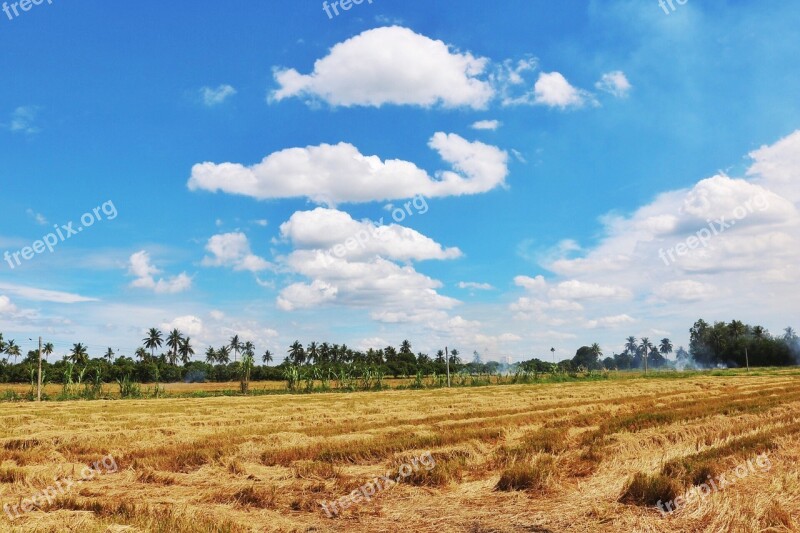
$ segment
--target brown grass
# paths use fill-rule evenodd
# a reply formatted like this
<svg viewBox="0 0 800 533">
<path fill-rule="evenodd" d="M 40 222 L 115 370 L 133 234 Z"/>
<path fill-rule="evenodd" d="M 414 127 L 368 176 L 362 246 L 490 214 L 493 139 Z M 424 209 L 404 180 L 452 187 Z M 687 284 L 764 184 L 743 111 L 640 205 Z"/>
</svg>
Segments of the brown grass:
<svg viewBox="0 0 800 533">
<path fill-rule="evenodd" d="M 800 512 L 800 476 L 794 468 L 800 458 L 800 385 L 793 371 L 757 372 L 724 377 L 694 376 L 687 379 L 654 379 L 371 393 L 195 398 L 85 402 L 0 404 L 0 505 L 17 503 L 53 483 L 54 477 L 78 479 L 84 466 L 111 453 L 121 470 L 80 483 L 50 506 L 15 520 L 14 531 L 160 532 L 351 531 L 493 532 L 522 531 L 797 531 Z M 757 473 L 665 520 L 652 506 L 765 451 L 769 454 L 773 470 Z M 382 475 L 395 479 L 401 466 L 429 451 L 436 460 L 434 469 L 418 468 L 398 483 L 349 508 L 331 520 L 319 504 L 338 500 Z M 0 514 L 0 531 L 11 530 L 6 516 Z M 201 389 L 188 386 L 173 389 L 182 392 Z"/>
</svg>

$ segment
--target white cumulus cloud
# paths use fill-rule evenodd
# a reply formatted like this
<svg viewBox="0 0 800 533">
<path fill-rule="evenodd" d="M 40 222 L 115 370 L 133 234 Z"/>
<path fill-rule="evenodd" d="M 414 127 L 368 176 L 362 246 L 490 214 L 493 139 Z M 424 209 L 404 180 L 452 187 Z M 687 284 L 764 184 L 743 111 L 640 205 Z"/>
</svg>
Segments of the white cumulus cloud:
<svg viewBox="0 0 800 533">
<path fill-rule="evenodd" d="M 411 162 L 399 160 L 382 160 L 377 156 L 363 156 L 354 145 L 346 143 L 286 149 L 269 155 L 260 163 L 250 166 L 233 163 L 216 164 L 207 162 L 195 165 L 188 183 L 190 190 L 219 191 L 262 199 L 307 197 L 315 203 L 331 205 L 347 202 L 363 202 L 410 198 L 419 195 L 430 197 L 454 196 L 483 193 L 504 185 L 508 170 L 508 154 L 496 147 L 479 142 L 470 142 L 455 134 L 436 133 L 428 144 L 454 169 L 438 172 L 434 178 Z"/>
<path fill-rule="evenodd" d="M 275 69 L 274 76 L 279 88 L 271 93 L 270 98 L 277 101 L 292 97 L 308 97 L 321 100 L 333 106 L 368 106 L 379 107 L 386 104 L 400 105 L 484 108 L 494 96 L 492 85 L 478 78 L 485 70 L 489 60 L 476 57 L 469 53 L 461 53 L 439 40 L 434 40 L 403 27 L 391 26 L 368 30 L 333 46 L 327 56 L 316 61 L 311 74 L 302 74 L 295 69 Z"/>
<path fill-rule="evenodd" d="M 152 264 L 148 252 L 142 250 L 131 255 L 129 259 L 129 266 L 128 270 L 129 274 L 135 278 L 131 283 L 131 287 L 138 288 L 147 289 L 159 294 L 173 294 L 183 292 L 191 288 L 192 280 L 185 272 L 170 278 L 162 278 L 156 279 L 156 276 L 162 272 Z"/>
</svg>

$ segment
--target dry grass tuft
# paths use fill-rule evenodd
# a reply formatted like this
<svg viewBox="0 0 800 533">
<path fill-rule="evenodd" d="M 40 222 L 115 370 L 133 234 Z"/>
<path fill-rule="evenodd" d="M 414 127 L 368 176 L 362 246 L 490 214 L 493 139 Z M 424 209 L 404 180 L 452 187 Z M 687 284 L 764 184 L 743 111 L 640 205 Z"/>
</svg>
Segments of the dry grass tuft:
<svg viewBox="0 0 800 533">
<path fill-rule="evenodd" d="M 555 461 L 551 456 L 545 455 L 537 458 L 532 463 L 518 463 L 503 471 L 500 478 L 495 487 L 496 490 L 503 491 L 544 491 L 549 488 L 552 481 L 556 474 Z"/>
<path fill-rule="evenodd" d="M 619 498 L 619 502 L 644 506 L 655 506 L 659 502 L 668 502 L 680 495 L 682 488 L 680 484 L 671 478 L 662 474 L 656 474 L 650 475 L 639 472 L 635 474 L 629 481 Z"/>
</svg>

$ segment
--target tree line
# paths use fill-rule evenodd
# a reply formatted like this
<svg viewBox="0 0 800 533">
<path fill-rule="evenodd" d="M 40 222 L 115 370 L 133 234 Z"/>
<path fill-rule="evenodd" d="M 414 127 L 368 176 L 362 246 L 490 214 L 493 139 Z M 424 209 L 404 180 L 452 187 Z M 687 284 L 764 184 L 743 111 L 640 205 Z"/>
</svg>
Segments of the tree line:
<svg viewBox="0 0 800 533">
<path fill-rule="evenodd" d="M 206 348 L 203 361 L 193 360 L 195 353 L 191 338 L 174 329 L 165 335 L 157 328 L 150 328 L 132 357 L 118 354 L 109 347 L 100 357 L 90 358 L 86 344 L 76 342 L 60 361 L 48 361 L 56 349 L 52 343 L 43 343 L 42 351 L 45 382 L 62 382 L 75 366 L 93 380 L 111 382 L 127 378 L 143 383 L 164 382 L 243 381 L 286 380 L 287 369 L 298 368 L 328 374 L 346 369 L 350 375 L 358 377 L 371 374 L 396 376 L 444 375 L 449 368 L 450 373 L 491 374 L 521 370 L 535 372 L 597 370 L 625 370 L 762 366 L 788 366 L 797 364 L 800 353 L 800 341 L 794 329 L 788 326 L 780 336 L 774 336 L 761 326 L 751 326 L 739 321 L 709 323 L 700 318 L 690 329 L 689 351 L 680 346 L 676 352 L 669 337 L 653 343 L 648 337 L 627 336 L 620 352 L 606 357 L 598 343 L 579 348 L 574 357 L 557 362 L 546 362 L 543 357 L 508 365 L 495 361 L 483 362 L 477 351 L 469 361 L 462 360 L 459 350 L 438 350 L 433 357 L 421 352 L 414 353 L 410 341 L 404 340 L 399 347 L 388 346 L 380 349 L 354 350 L 344 344 L 311 342 L 307 346 L 295 340 L 277 366 L 269 366 L 276 358 L 269 349 L 258 355 L 255 344 L 235 335 L 223 346 Z M 0 334 L 0 382 L 30 382 L 33 367 L 38 361 L 38 350 L 30 350 L 20 362 L 22 349 L 14 340 L 5 341 Z"/>
</svg>

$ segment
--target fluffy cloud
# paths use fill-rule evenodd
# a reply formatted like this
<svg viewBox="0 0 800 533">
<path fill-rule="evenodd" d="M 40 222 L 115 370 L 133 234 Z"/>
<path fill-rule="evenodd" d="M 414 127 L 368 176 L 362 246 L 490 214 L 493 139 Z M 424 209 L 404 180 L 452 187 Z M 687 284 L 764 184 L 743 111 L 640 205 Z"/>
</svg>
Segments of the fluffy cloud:
<svg viewBox="0 0 800 533">
<path fill-rule="evenodd" d="M 171 321 L 162 323 L 160 326 L 162 330 L 169 331 L 176 329 L 185 335 L 196 337 L 202 335 L 205 331 L 202 319 L 196 316 L 190 315 L 177 317 Z"/>
<path fill-rule="evenodd" d="M 219 191 L 262 199 L 307 197 L 316 203 L 332 205 L 347 202 L 363 202 L 410 198 L 415 196 L 436 197 L 484 193 L 504 184 L 508 172 L 507 153 L 493 146 L 478 142 L 470 142 L 455 134 L 436 133 L 428 143 L 454 170 L 437 172 L 435 179 L 411 162 L 399 160 L 382 160 L 377 156 L 363 156 L 354 145 L 346 143 L 287 149 L 269 155 L 260 163 L 249 167 L 233 163 L 216 164 L 207 162 L 195 165 L 188 183 L 190 190 Z"/>
<path fill-rule="evenodd" d="M 583 304 L 584 327 L 612 328 L 632 325 L 635 316 L 637 323 L 658 324 L 660 331 L 686 331 L 687 324 L 701 316 L 711 320 L 729 320 L 734 317 L 776 329 L 783 328 L 793 315 L 792 305 L 800 296 L 797 280 L 800 275 L 800 190 L 800 132 L 796 132 L 772 145 L 763 147 L 750 154 L 753 161 L 744 179 L 720 174 L 699 181 L 690 188 L 665 192 L 627 216 L 611 215 L 602 218 L 606 235 L 592 248 L 561 253 L 545 258 L 541 265 L 553 273 L 554 281 L 535 283 L 526 277 L 517 284 L 532 289 L 539 286 L 539 297 L 523 296 L 510 308 L 522 318 L 543 317 L 550 321 L 561 319 L 552 310 L 552 302 L 540 296 L 545 293 L 552 300 L 557 298 Z M 686 343 L 685 335 L 675 343 Z M 567 320 L 562 327 L 567 327 L 574 320 Z"/>
<path fill-rule="evenodd" d="M 539 105 L 543 105 L 549 107 L 556 107 L 562 109 L 582 107 L 589 102 L 593 102 L 593 98 L 590 93 L 572 86 L 563 75 L 557 72 L 547 73 L 541 72 L 534 88 L 534 102 Z"/>
<path fill-rule="evenodd" d="M 402 105 L 484 108 L 494 96 L 494 91 L 489 83 L 478 78 L 486 69 L 489 60 L 454 50 L 442 41 L 434 40 L 399 25 L 368 30 L 332 47 L 328 55 L 316 61 L 312 73 L 305 75 L 294 69 L 276 69 L 274 75 L 279 88 L 271 93 L 271 99 L 278 101 L 292 97 L 309 97 L 321 100 L 333 106 L 368 106 L 379 107 L 386 104 Z"/>
<path fill-rule="evenodd" d="M 215 88 L 207 87 L 203 87 L 200 91 L 202 101 L 206 106 L 211 107 L 221 104 L 230 97 L 236 94 L 237 92 L 235 88 L 227 84 L 223 84 Z"/>
<path fill-rule="evenodd" d="M 277 301 L 278 308 L 287 311 L 333 305 L 342 307 L 370 310 L 370 316 L 375 320 L 386 323 L 445 323 L 448 318 L 447 312 L 460 302 L 437 292 L 443 286 L 440 282 L 418 272 L 409 263 L 413 261 L 453 259 L 462 256 L 458 248 L 447 248 L 414 230 L 396 224 L 386 225 L 365 221 L 356 221 L 346 213 L 331 209 L 318 208 L 312 211 L 297 212 L 281 226 L 281 236 L 293 246 L 293 251 L 281 259 L 281 267 L 308 280 L 291 284 L 280 291 Z"/>
<path fill-rule="evenodd" d="M 213 235 L 207 243 L 205 249 L 212 255 L 204 257 L 201 265 L 212 267 L 229 267 L 236 271 L 259 272 L 271 268 L 271 264 L 264 259 L 253 254 L 247 236 L 240 232 Z"/>
<path fill-rule="evenodd" d="M 278 300 L 279 307 L 286 310 L 306 308 L 325 303 L 372 310 L 372 318 L 391 322 L 424 317 L 426 312 L 447 310 L 459 303 L 451 298 L 438 294 L 437 289 L 441 288 L 442 283 L 420 273 L 410 266 L 401 266 L 378 256 L 366 261 L 355 261 L 334 257 L 320 250 L 298 250 L 290 254 L 285 261 L 291 270 L 312 280 L 310 283 L 296 283 L 282 290 Z"/>
<path fill-rule="evenodd" d="M 412 229 L 396 224 L 385 225 L 367 221 L 356 221 L 347 213 L 335 209 L 318 208 L 312 211 L 302 211 L 294 213 L 289 220 L 280 226 L 282 238 L 291 240 L 296 249 L 327 251 L 331 257 L 335 255 L 353 261 L 363 260 L 379 256 L 398 261 L 410 261 L 455 259 L 463 255 L 458 248 L 444 248 L 440 244 Z"/>
<path fill-rule="evenodd" d="M 159 294 L 173 294 L 183 292 L 191 288 L 192 283 L 192 279 L 184 272 L 174 277 L 156 279 L 156 276 L 162 272 L 152 264 L 148 253 L 145 250 L 132 254 L 129 259 L 129 275 L 136 277 L 131 283 L 131 287 L 151 290 Z"/>
<path fill-rule="evenodd" d="M 0 295 L 0 315 L 11 315 L 17 313 L 17 308 L 8 297 L 4 295 Z"/>
<path fill-rule="evenodd" d="M 547 287 L 547 283 L 543 276 L 540 275 L 533 278 L 526 276 L 518 276 L 514 278 L 514 282 L 516 285 L 532 291 L 537 291 L 543 289 Z"/>
<path fill-rule="evenodd" d="M 632 86 L 626 76 L 622 71 L 613 71 L 602 75 L 601 79 L 594 85 L 597 89 L 608 93 L 618 98 L 622 98 L 627 97 L 632 87 Z"/>
</svg>

